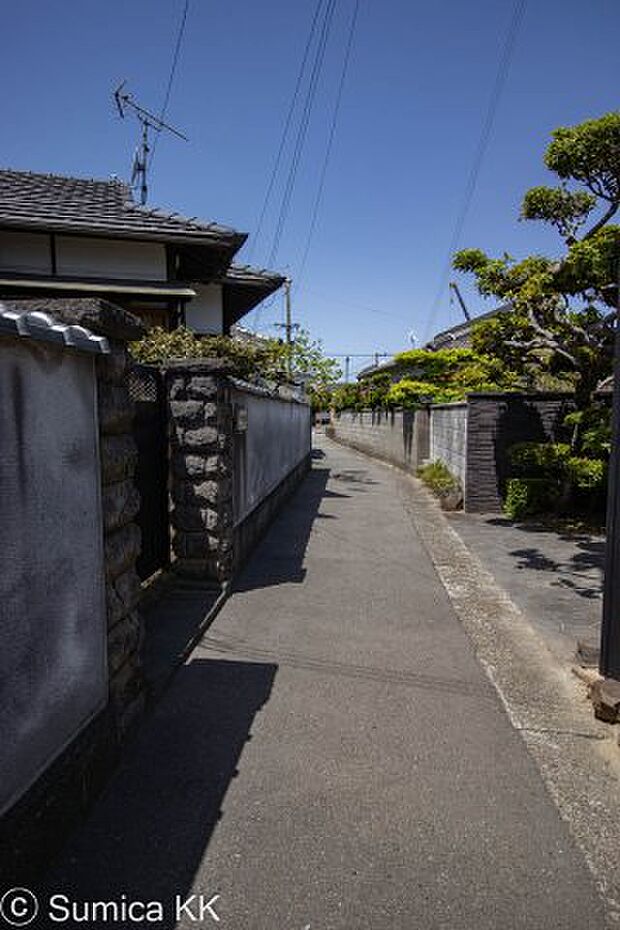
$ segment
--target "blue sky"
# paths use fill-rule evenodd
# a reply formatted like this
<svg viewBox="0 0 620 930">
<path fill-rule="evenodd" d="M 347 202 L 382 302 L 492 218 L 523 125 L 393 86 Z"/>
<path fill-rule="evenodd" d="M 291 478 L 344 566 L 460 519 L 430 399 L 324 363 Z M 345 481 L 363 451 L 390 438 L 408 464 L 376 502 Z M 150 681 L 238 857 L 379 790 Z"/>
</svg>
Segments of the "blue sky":
<svg viewBox="0 0 620 930">
<path fill-rule="evenodd" d="M 413 0 L 361 0 L 353 50 L 318 222 L 304 277 L 293 291 L 295 316 L 334 353 L 392 352 L 406 346 L 409 331 L 424 336 L 482 126 L 513 6 L 512 0 L 446 0 L 442 3 L 420 3 Z M 162 104 L 184 0 L 23 0 L 3 9 L 2 101 L 2 166 L 89 176 L 127 175 L 137 134 L 135 124 L 118 119 L 110 93 L 122 78 L 144 105 L 157 111 Z M 190 0 L 189 15 L 167 117 L 190 136 L 189 144 L 162 137 L 155 157 L 150 198 L 152 203 L 254 232 L 309 28 L 316 0 Z M 620 33 L 620 5 L 614 0 L 529 0 L 461 243 L 516 255 L 559 249 L 557 237 L 537 225 L 517 221 L 522 191 L 550 180 L 540 158 L 551 130 L 618 108 L 617 37 Z M 338 0 L 298 178 L 276 265 L 296 278 L 308 230 L 354 0 Z M 284 176 L 251 259 L 260 265 L 268 258 Z M 438 330 L 460 319 L 445 292 L 432 328 Z M 280 299 L 264 310 L 259 321 L 263 329 L 283 316 Z M 463 289 L 472 312 L 488 308 L 464 281 Z"/>
</svg>

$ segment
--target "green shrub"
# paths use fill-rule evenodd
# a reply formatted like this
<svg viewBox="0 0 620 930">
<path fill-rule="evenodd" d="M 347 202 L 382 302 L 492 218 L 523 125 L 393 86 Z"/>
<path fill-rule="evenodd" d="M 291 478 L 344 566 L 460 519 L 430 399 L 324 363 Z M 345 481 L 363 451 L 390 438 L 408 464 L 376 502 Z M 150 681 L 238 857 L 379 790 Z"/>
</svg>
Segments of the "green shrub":
<svg viewBox="0 0 620 930">
<path fill-rule="evenodd" d="M 557 481 L 549 478 L 510 478 L 507 483 L 507 488 L 503 508 L 504 512 L 509 518 L 514 520 L 551 510 L 557 503 L 561 495 L 561 489 Z"/>
<path fill-rule="evenodd" d="M 566 464 L 571 455 L 570 445 L 566 443 L 544 443 L 522 442 L 511 447 L 509 454 L 513 469 L 518 476 L 525 477 L 557 477 L 563 473 Z"/>
<path fill-rule="evenodd" d="M 443 462 L 430 462 L 417 470 L 416 474 L 433 493 L 440 497 L 446 497 L 449 495 L 456 495 L 462 499 L 462 489 L 459 480 L 446 467 Z"/>
<path fill-rule="evenodd" d="M 573 456 L 569 458 L 566 464 L 566 472 L 569 479 L 575 487 L 584 490 L 594 490 L 599 491 L 603 489 L 606 483 L 607 471 L 607 464 L 604 460 Z"/>
</svg>

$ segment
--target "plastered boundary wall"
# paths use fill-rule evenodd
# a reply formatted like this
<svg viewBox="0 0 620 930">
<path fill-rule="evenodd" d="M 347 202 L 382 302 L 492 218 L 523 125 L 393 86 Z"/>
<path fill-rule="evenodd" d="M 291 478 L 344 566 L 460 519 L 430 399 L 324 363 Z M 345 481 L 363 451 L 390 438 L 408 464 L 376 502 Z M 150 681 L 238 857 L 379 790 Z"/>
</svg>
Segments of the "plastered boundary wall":
<svg viewBox="0 0 620 930">
<path fill-rule="evenodd" d="M 426 461 L 442 461 L 461 483 L 464 491 L 464 509 L 469 512 L 501 512 L 506 482 L 510 474 L 509 448 L 519 442 L 557 441 L 563 437 L 563 418 L 573 407 L 572 395 L 561 393 L 480 393 L 469 395 L 466 402 L 433 406 L 415 411 L 356 411 L 348 410 L 333 414 L 328 434 L 337 441 L 389 462 L 413 473 Z"/>
<path fill-rule="evenodd" d="M 143 334 L 141 322 L 121 309 L 100 299 L 88 299 L 3 301 L 4 308 L 19 313 L 45 312 L 55 323 L 82 326 L 91 333 L 106 337 L 110 351 L 95 358 L 96 414 L 98 429 L 98 469 L 96 493 L 101 503 L 101 516 L 107 683 L 105 706 L 75 737 L 12 807 L 0 819 L 0 871 L 7 887 L 30 881 L 49 860 L 73 828 L 82 819 L 116 763 L 121 745 L 133 730 L 145 707 L 145 688 L 143 672 L 143 623 L 137 607 L 141 587 L 134 567 L 140 547 L 140 533 L 135 521 L 140 499 L 134 480 L 136 450 L 132 434 L 133 409 L 126 386 L 127 343 Z M 59 354 L 61 350 L 53 347 L 45 351 Z M 71 470 L 67 467 L 66 474 L 70 481 Z"/>
<path fill-rule="evenodd" d="M 331 422 L 327 429 L 328 435 L 337 441 L 396 465 L 412 473 L 429 457 L 429 415 L 427 410 L 410 411 L 398 409 L 396 410 L 365 410 L 359 411 L 347 410 L 332 413 Z"/>
</svg>

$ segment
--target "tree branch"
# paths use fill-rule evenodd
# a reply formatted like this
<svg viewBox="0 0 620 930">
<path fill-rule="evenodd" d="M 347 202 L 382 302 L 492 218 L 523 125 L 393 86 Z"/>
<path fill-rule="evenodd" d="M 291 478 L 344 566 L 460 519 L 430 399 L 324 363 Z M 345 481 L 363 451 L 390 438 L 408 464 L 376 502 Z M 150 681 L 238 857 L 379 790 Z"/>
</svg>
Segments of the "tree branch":
<svg viewBox="0 0 620 930">
<path fill-rule="evenodd" d="M 618 210 L 620 205 L 617 201 L 612 203 L 608 209 L 598 221 L 594 225 L 594 226 L 583 235 L 581 241 L 585 241 L 591 237 L 603 227 L 614 215 Z"/>
</svg>

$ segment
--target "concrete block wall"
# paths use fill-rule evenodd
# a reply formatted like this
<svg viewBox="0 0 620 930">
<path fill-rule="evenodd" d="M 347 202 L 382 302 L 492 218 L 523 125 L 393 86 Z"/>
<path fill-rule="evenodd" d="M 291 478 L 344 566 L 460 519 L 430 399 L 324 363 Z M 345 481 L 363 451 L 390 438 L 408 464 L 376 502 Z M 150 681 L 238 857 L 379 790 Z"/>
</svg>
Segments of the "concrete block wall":
<svg viewBox="0 0 620 930">
<path fill-rule="evenodd" d="M 360 411 L 346 410 L 333 414 L 327 433 L 337 441 L 397 465 L 413 474 L 428 456 L 429 430 L 428 412 L 422 409 L 417 411 L 397 410 L 366 410 Z"/>
<path fill-rule="evenodd" d="M 468 407 L 467 402 L 441 405 L 436 405 L 431 408 L 430 419 L 430 437 L 429 460 L 433 462 L 438 461 L 443 462 L 453 476 L 457 478 L 464 489 L 466 484 L 467 461 L 468 423 Z"/>
</svg>

